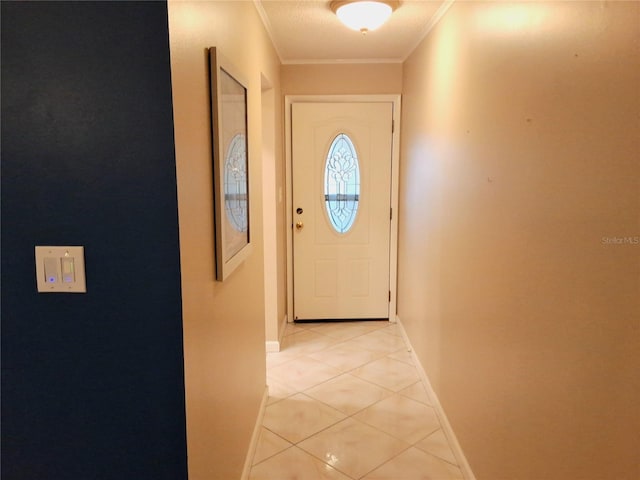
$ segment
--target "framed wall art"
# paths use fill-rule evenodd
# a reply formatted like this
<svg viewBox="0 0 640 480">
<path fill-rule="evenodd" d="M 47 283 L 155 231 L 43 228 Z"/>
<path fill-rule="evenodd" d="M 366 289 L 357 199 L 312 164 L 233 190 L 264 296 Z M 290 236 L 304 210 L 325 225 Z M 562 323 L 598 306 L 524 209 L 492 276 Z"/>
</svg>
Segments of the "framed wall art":
<svg viewBox="0 0 640 480">
<path fill-rule="evenodd" d="M 247 125 L 247 84 L 236 69 L 222 56 L 217 48 L 212 46 L 209 51 L 212 126 L 215 244 L 216 280 L 223 281 L 248 257 L 251 251 L 250 234 L 250 203 Z"/>
</svg>

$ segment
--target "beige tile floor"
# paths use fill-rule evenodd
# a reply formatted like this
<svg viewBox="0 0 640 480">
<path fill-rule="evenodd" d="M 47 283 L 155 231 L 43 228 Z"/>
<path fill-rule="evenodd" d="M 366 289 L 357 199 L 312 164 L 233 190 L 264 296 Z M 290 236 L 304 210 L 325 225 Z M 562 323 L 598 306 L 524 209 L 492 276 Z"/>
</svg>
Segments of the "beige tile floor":
<svg viewBox="0 0 640 480">
<path fill-rule="evenodd" d="M 463 477 L 418 373 L 396 324 L 378 321 L 368 322 L 289 324 L 286 329 L 281 352 L 267 354 L 269 397 L 249 479 L 288 480 L 358 480 L 449 480 Z"/>
</svg>

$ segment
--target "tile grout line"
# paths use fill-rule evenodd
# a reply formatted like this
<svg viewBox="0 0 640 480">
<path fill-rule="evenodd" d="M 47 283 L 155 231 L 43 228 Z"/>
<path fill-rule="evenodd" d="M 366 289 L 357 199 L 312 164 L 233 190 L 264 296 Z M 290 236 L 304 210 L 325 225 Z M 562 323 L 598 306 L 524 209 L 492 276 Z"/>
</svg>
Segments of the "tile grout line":
<svg viewBox="0 0 640 480">
<path fill-rule="evenodd" d="M 289 444 L 288 446 L 281 450 L 268 456 L 256 463 L 252 462 L 251 468 L 252 468 L 265 462 L 287 450 L 295 446 L 295 444 L 293 444 L 289 441 L 277 433 L 261 424 L 261 427 L 273 434 L 277 436 L 281 439 Z M 254 456 L 255 458 L 255 451 Z"/>
<path fill-rule="evenodd" d="M 307 388 L 302 390 L 294 389 L 297 392 L 284 398 L 289 398 L 298 394 L 302 394 L 314 401 L 318 402 L 323 405 L 337 411 L 346 416 L 346 417 L 296 442 L 292 442 L 266 427 L 263 427 L 287 441 L 292 446 L 298 448 L 324 464 L 336 469 L 345 475 L 353 478 L 345 472 L 337 468 L 330 465 L 322 459 L 316 456 L 299 446 L 299 444 L 323 432 L 348 419 L 352 419 L 354 421 L 367 426 L 379 432 L 401 441 L 407 445 L 399 454 L 405 451 L 415 445 L 386 432 L 379 428 L 366 422 L 360 420 L 352 417 L 378 403 L 384 399 L 374 402 L 370 405 L 364 407 L 351 414 L 347 414 L 324 402 L 308 395 L 305 392 L 328 382 L 343 375 L 349 374 L 358 379 L 392 394 L 385 398 L 385 399 L 394 395 L 405 396 L 395 391 L 365 379 L 359 377 L 350 373 L 366 365 L 382 359 L 390 356 L 391 355 L 407 348 L 405 341 L 405 346 L 389 353 L 385 353 L 363 347 L 373 353 L 383 353 L 382 355 L 349 370 L 343 371 L 338 375 L 332 377 Z M 327 350 L 335 346 L 352 340 L 359 337 L 366 335 L 375 331 L 380 331 L 387 327 L 382 327 L 345 340 L 339 341 L 335 344 L 325 348 L 320 349 L 316 352 L 312 352 L 308 354 L 302 354 L 278 366 L 283 365 L 298 358 L 305 357 L 311 354 Z M 332 368 L 338 368 L 319 360 L 313 359 Z M 382 466 L 385 462 L 376 466 L 372 471 Z M 277 403 L 285 399 L 280 399 L 272 404 Z M 270 458 L 282 452 L 279 452 L 269 457 Z M 288 388 L 292 387 L 289 385 L 284 385 Z M 412 401 L 409 397 L 405 397 Z M 319 332 L 313 332 L 319 334 Z M 369 473 L 368 471 L 365 475 Z"/>
<path fill-rule="evenodd" d="M 439 411 L 431 395 L 429 388 L 425 385 L 420 365 L 416 364 L 416 358 L 402 325 L 398 322 L 393 324 L 398 333 L 388 331 L 388 325 L 376 328 L 349 338 L 338 338 L 316 331 L 311 328 L 285 335 L 285 338 L 309 331 L 316 335 L 337 341 L 336 342 L 314 351 L 293 356 L 288 360 L 267 369 L 267 374 L 271 369 L 280 367 L 303 357 L 307 357 L 326 366 L 340 371 L 340 373 L 303 389 L 295 388 L 277 379 L 273 380 L 295 393 L 279 399 L 268 405 L 270 406 L 296 395 L 301 394 L 308 398 L 345 416 L 345 417 L 296 442 L 292 442 L 274 431 L 262 425 L 261 426 L 286 442 L 290 446 L 260 461 L 258 465 L 293 447 L 297 448 L 326 465 L 334 468 L 350 478 L 355 478 L 330 464 L 299 446 L 299 444 L 349 419 L 396 439 L 406 445 L 402 450 L 358 478 L 362 478 L 384 465 L 392 461 L 412 448 L 455 467 L 460 467 L 430 452 L 420 449 L 416 445 L 442 429 L 450 449 L 451 443 L 448 437 Z M 414 442 L 410 442 L 367 422 L 353 417 L 364 411 L 394 396 L 398 396 L 433 409 L 438 419 L 438 427 Z M 306 393 L 310 390 L 316 388 L 344 375 L 349 375 L 359 380 L 376 387 L 388 393 L 385 397 L 365 406 L 350 414 L 344 412 L 321 400 L 315 398 Z M 373 359 L 352 368 L 345 370 L 309 356 L 318 353 L 323 352 L 342 344 L 375 332 L 379 332 L 392 338 L 400 338 L 404 346 L 390 352 L 370 349 L 363 345 L 362 348 L 376 355 Z M 418 379 L 397 391 L 356 375 L 354 371 L 386 358 L 402 363 L 415 369 Z M 424 388 L 428 403 L 417 400 L 401 392 L 418 383 Z M 404 351 L 410 354 L 407 360 L 390 357 Z M 309 343 L 314 343 L 312 338 Z"/>
<path fill-rule="evenodd" d="M 414 446 L 410 443 L 396 437 L 374 426 L 360 420 L 347 416 L 347 417 L 334 424 L 319 431 L 299 442 L 300 443 L 313 437 L 332 427 L 349 419 L 369 427 L 406 444 L 406 448 L 403 448 L 398 454 L 393 456 L 389 459 L 378 465 L 363 475 L 353 480 L 359 480 L 370 473 L 408 450 Z M 295 444 L 299 448 L 306 453 L 317 459 L 323 463 L 329 466 L 352 478 L 355 478 L 336 467 L 329 464 L 314 454 Z"/>
<path fill-rule="evenodd" d="M 389 356 L 403 349 L 399 349 L 399 350 L 364 363 L 349 370 L 342 371 L 339 374 L 326 379 L 304 389 L 300 390 L 291 385 L 277 379 L 273 380 L 296 392 L 272 403 L 273 404 L 290 397 L 298 393 L 303 393 L 309 390 L 324 384 L 341 376 L 349 374 L 365 382 L 393 393 L 397 393 L 405 397 L 413 400 L 412 398 L 402 394 L 399 392 L 421 381 L 418 370 L 414 365 L 391 357 Z M 353 373 L 355 371 L 367 365 L 383 359 L 388 358 L 413 367 L 418 375 L 418 379 L 414 382 L 402 388 L 397 392 L 383 385 L 378 384 L 373 381 L 361 377 Z M 338 369 L 339 368 L 322 361 L 311 358 L 314 360 L 332 368 Z M 276 366 L 276 367 L 284 366 L 284 363 Z M 299 359 L 308 355 L 303 355 L 297 359 Z"/>
</svg>

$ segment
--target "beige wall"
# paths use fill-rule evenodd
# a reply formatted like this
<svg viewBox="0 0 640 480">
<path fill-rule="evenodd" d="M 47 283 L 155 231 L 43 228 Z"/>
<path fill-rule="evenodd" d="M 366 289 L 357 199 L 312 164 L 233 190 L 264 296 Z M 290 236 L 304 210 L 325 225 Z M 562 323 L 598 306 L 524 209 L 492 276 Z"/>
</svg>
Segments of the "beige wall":
<svg viewBox="0 0 640 480">
<path fill-rule="evenodd" d="M 282 95 L 319 95 L 342 94 L 398 94 L 402 88 L 402 64 L 307 64 L 281 65 Z"/>
<path fill-rule="evenodd" d="M 265 386 L 265 345 L 262 216 L 262 149 L 261 74 L 266 77 L 276 92 L 276 98 L 280 97 L 279 62 L 252 2 L 194 2 L 170 1 L 168 6 L 175 122 L 184 325 L 186 399 L 189 478 L 193 480 L 231 479 L 240 477 Z M 223 283 L 214 281 L 214 246 L 212 212 L 212 179 L 208 82 L 206 47 L 217 46 L 248 81 L 248 131 L 250 172 L 252 256 Z M 282 135 L 280 110 L 273 117 L 278 137 Z M 276 147 L 276 156 L 281 156 L 281 148 Z"/>
<path fill-rule="evenodd" d="M 478 480 L 640 479 L 639 456 L 640 244 L 640 176 L 640 4 L 635 2 L 457 2 L 404 65 L 399 266 L 399 315 L 429 376 Z M 632 237 L 627 244 L 606 243 L 609 237 Z"/>
</svg>

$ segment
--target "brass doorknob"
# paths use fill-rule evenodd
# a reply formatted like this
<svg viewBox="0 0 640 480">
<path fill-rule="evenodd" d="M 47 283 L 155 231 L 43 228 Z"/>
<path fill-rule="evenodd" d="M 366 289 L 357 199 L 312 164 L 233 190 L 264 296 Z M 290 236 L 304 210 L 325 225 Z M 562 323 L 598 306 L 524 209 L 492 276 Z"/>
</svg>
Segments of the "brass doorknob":
<svg viewBox="0 0 640 480">
<path fill-rule="evenodd" d="M 302 229 L 304 225 L 303 226 L 303 222 L 299 221 L 295 224 L 297 230 L 301 230 Z"/>
</svg>

